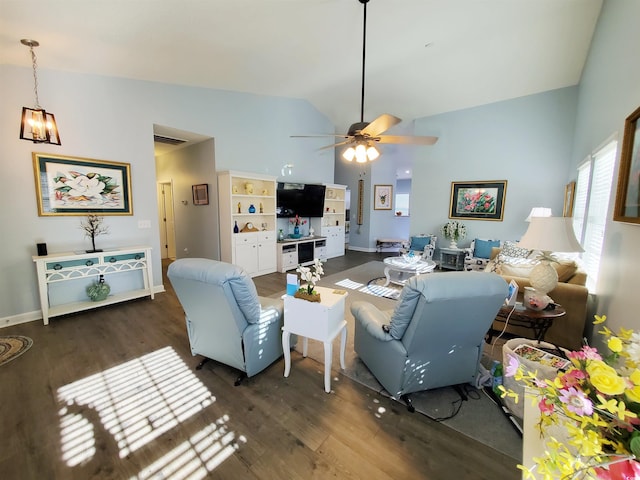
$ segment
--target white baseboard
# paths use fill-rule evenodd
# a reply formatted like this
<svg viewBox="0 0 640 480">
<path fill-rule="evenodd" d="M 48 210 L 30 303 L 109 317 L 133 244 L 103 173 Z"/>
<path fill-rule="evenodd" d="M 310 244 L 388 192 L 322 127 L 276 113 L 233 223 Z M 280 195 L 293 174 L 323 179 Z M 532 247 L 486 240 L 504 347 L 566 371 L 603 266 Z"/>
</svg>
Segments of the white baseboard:
<svg viewBox="0 0 640 480">
<path fill-rule="evenodd" d="M 0 318 L 0 328 L 12 326 L 30 322 L 37 320 L 41 322 L 42 320 L 42 314 L 40 310 L 28 312 L 10 316 Z M 164 293 L 166 291 L 163 285 L 155 285 L 153 288 L 154 294 L 160 293 Z"/>
<path fill-rule="evenodd" d="M 363 252 L 367 252 L 372 253 L 377 251 L 375 247 L 371 248 L 363 247 L 359 247 L 349 245 L 348 250 L 359 251 Z"/>
</svg>

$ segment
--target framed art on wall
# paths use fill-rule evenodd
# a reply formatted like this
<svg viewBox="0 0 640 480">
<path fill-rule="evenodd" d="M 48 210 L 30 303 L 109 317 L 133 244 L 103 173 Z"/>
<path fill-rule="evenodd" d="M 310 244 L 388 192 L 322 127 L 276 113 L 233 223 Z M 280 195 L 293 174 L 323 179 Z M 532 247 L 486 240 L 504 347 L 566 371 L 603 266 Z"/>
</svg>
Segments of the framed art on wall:
<svg viewBox="0 0 640 480">
<path fill-rule="evenodd" d="M 374 185 L 374 210 L 392 210 L 392 199 L 393 185 Z"/>
<path fill-rule="evenodd" d="M 39 216 L 61 216 L 86 215 L 90 213 L 101 215 L 132 215 L 130 164 L 76 157 L 54 155 L 36 152 L 32 153 L 38 209 Z"/>
<path fill-rule="evenodd" d="M 192 186 L 193 204 L 196 205 L 208 205 L 209 203 L 208 188 L 208 184 L 198 184 Z"/>
<path fill-rule="evenodd" d="M 568 183 L 565 187 L 564 201 L 563 212 L 563 217 L 569 217 L 573 216 L 574 201 L 575 193 L 576 182 L 574 181 Z"/>
<path fill-rule="evenodd" d="M 451 182 L 451 188 L 450 207 L 449 218 L 476 220 L 489 220 L 502 221 L 503 217 L 507 180 L 495 180 L 493 181 L 461 182 Z"/>
<path fill-rule="evenodd" d="M 640 107 L 625 119 L 625 123 L 623 139 L 621 150 L 619 173 L 614 214 L 614 221 L 633 223 L 640 223 L 640 138 L 638 120 L 640 117 Z"/>
</svg>

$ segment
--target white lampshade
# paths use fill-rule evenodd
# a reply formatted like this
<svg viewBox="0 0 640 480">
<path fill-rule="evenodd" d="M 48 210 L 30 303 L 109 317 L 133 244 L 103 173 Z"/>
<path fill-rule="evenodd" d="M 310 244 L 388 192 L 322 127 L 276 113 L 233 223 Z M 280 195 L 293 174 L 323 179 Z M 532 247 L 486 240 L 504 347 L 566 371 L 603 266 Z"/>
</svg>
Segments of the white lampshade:
<svg viewBox="0 0 640 480">
<path fill-rule="evenodd" d="M 528 229 L 518 244 L 519 247 L 548 252 L 582 252 L 584 251 L 575 236 L 571 217 L 532 217 Z"/>
<path fill-rule="evenodd" d="M 355 158 L 355 148 L 353 147 L 348 147 L 343 153 L 342 155 L 344 159 L 350 162 Z"/>
<path fill-rule="evenodd" d="M 530 222 L 532 217 L 551 217 L 552 215 L 552 209 L 547 207 L 533 207 L 527 218 L 525 220 L 526 222 Z"/>
</svg>

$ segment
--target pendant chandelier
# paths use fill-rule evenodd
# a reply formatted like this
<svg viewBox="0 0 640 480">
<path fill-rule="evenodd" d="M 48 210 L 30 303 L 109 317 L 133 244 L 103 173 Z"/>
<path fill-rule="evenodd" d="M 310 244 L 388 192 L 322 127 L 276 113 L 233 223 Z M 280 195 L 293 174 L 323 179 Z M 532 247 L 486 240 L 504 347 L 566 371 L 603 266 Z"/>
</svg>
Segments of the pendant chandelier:
<svg viewBox="0 0 640 480">
<path fill-rule="evenodd" d="M 37 62 L 34 47 L 39 46 L 39 42 L 34 40 L 26 39 L 21 39 L 22 44 L 29 47 L 31 55 L 33 71 L 34 82 L 35 104 L 33 108 L 23 107 L 22 112 L 20 130 L 20 139 L 31 141 L 35 143 L 39 143 L 61 145 L 61 143 L 54 114 L 46 111 L 39 105 L 37 67 Z"/>
</svg>

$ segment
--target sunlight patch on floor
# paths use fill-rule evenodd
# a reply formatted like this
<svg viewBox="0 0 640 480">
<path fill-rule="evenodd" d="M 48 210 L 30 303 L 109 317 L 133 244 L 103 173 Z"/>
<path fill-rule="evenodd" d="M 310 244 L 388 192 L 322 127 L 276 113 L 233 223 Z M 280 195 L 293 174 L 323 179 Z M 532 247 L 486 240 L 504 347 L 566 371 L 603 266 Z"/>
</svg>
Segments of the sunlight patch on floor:
<svg viewBox="0 0 640 480">
<path fill-rule="evenodd" d="M 96 431 L 100 431 L 117 446 L 117 453 L 120 458 L 125 458 L 211 405 L 216 399 L 194 374 L 171 347 L 167 347 L 58 388 L 58 399 L 62 406 L 59 411 L 62 452 L 63 459 L 71 468 L 91 460 L 95 454 Z M 246 443 L 245 437 L 236 438 L 236 434 L 228 429 L 228 415 L 224 416 L 193 435 L 186 441 L 144 469 L 135 479 L 162 478 L 180 479 L 185 478 L 203 478 L 237 449 L 240 443 Z"/>
</svg>

